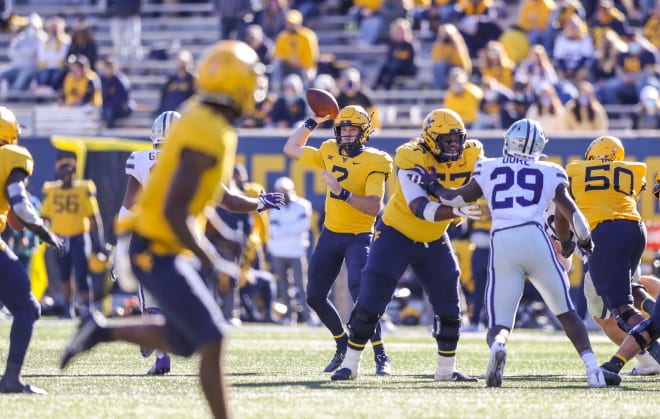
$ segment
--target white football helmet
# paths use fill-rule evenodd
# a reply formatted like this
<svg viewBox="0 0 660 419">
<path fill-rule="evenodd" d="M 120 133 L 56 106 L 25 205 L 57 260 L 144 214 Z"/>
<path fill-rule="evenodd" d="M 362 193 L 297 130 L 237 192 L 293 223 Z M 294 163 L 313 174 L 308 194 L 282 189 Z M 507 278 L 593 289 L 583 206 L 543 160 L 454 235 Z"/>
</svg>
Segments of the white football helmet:
<svg viewBox="0 0 660 419">
<path fill-rule="evenodd" d="M 174 111 L 167 111 L 160 114 L 154 121 L 152 127 L 152 131 L 150 137 L 155 148 L 156 147 L 163 143 L 165 138 L 169 132 L 173 123 L 178 120 L 181 116 L 178 112 Z"/>
<path fill-rule="evenodd" d="M 522 119 L 513 123 L 504 135 L 504 140 L 503 155 L 516 157 L 531 160 L 538 160 L 542 154 L 545 145 L 548 141 L 541 126 L 537 121 L 529 119 Z"/>
</svg>

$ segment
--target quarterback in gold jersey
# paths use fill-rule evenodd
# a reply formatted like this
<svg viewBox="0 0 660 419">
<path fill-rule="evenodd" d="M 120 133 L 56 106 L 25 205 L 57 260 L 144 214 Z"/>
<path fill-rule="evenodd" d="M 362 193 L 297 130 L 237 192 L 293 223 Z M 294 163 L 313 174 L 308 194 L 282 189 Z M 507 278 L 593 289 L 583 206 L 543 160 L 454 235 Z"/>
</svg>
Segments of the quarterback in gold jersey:
<svg viewBox="0 0 660 419">
<path fill-rule="evenodd" d="M 120 340 L 184 356 L 199 352 L 201 385 L 213 416 L 219 418 L 228 417 L 222 359 L 225 321 L 218 305 L 209 289 L 209 282 L 215 281 L 227 263 L 202 235 L 205 209 L 224 202 L 225 187 L 232 174 L 238 137 L 231 125 L 242 115 L 253 111 L 255 100 L 263 95 L 263 69 L 255 52 L 243 42 L 224 39 L 209 47 L 199 62 L 196 99 L 171 128 L 156 164 L 130 216 L 119 227 L 120 232 L 132 232 L 129 248 L 130 268 L 142 286 L 154 296 L 164 316 L 144 316 L 137 325 L 107 326 L 102 315 L 95 312 L 86 317 L 64 351 L 61 366 L 65 367 L 73 357 L 99 343 Z M 243 198 L 243 208 L 232 207 L 245 212 L 278 207 L 260 198 Z"/>
<path fill-rule="evenodd" d="M 341 366 L 331 378 L 335 380 L 350 380 L 358 377 L 361 354 L 366 342 L 373 332 L 393 295 L 398 280 L 409 264 L 418 280 L 423 284 L 434 311 L 433 335 L 437 343 L 438 352 L 437 367 L 434 378 L 438 381 L 477 381 L 455 370 L 455 354 L 459 337 L 460 311 L 458 290 L 459 269 L 447 232 L 448 225 L 457 217 L 479 218 L 475 205 L 456 209 L 441 205 L 412 179 L 418 175 L 416 169 L 420 166 L 427 170 L 437 172 L 438 181 L 448 186 L 459 186 L 467 183 L 477 162 L 483 155 L 482 144 L 477 140 L 466 140 L 466 129 L 459 115 L 449 109 L 441 108 L 428 113 L 423 123 L 422 134 L 397 149 L 394 160 L 398 182 L 394 193 L 386 205 L 383 217 L 376 226 L 370 252 L 363 270 L 359 294 L 348 325 L 350 335 L 347 354 Z"/>
<path fill-rule="evenodd" d="M 336 353 L 324 371 L 330 373 L 339 367 L 346 354 L 348 339 L 338 313 L 328 296 L 345 260 L 348 273 L 348 287 L 353 301 L 357 298 L 361 284 L 361 271 L 367 259 L 375 219 L 382 208 L 386 180 L 392 169 L 392 159 L 387 153 L 365 145 L 372 131 L 370 117 L 361 106 L 350 105 L 343 108 L 335 119 L 334 128 L 335 138 L 326 140 L 317 148 L 305 145 L 313 129 L 319 124 L 328 120 L 330 116 L 315 116 L 309 119 L 290 136 L 283 150 L 286 155 L 308 166 L 321 169 L 322 179 L 327 185 L 324 226 L 310 261 L 307 290 L 307 303 L 317 314 L 322 322 L 331 331 L 336 343 Z M 374 324 L 374 328 L 364 342 L 371 339 L 375 355 L 377 375 L 390 375 L 391 367 L 382 342 L 379 325 Z"/>
<path fill-rule="evenodd" d="M 30 279 L 24 266 L 6 243 L 0 237 L 0 303 L 7 307 L 13 318 L 9 340 L 9 346 L 6 369 L 0 380 L 0 393 L 29 393 L 46 394 L 42 389 L 23 383 L 20 374 L 31 338 L 34 323 L 40 317 L 41 307 L 31 290 Z M 48 230 L 34 208 L 28 196 L 26 183 L 34 168 L 34 162 L 29 151 L 18 144 L 19 126 L 13 113 L 5 107 L 0 107 L 0 184 L 2 188 L 0 195 L 0 232 L 4 231 L 7 226 L 10 211 L 27 228 L 35 233 L 43 241 L 60 250 L 62 245 L 61 239 Z"/>
<path fill-rule="evenodd" d="M 624 161 L 625 153 L 624 147 L 618 138 L 610 136 L 602 136 L 594 140 L 586 150 L 585 160 L 569 163 L 566 169 L 570 182 L 570 191 L 589 223 L 595 248 L 588 261 L 589 274 L 596 290 L 621 326 L 626 330 L 643 320 L 641 313 L 634 308 L 631 290 L 631 280 L 645 250 L 647 235 L 646 228 L 637 209 L 637 199 L 646 186 L 645 178 L 647 169 L 645 163 Z"/>
<path fill-rule="evenodd" d="M 88 280 L 88 255 L 100 253 L 104 248 L 103 227 L 96 196 L 96 186 L 92 180 L 80 179 L 75 179 L 76 169 L 76 159 L 65 154 L 56 161 L 55 167 L 59 180 L 44 183 L 42 217 L 50 222 L 51 230 L 65 240 L 65 252 L 57 258 L 58 267 L 62 284 L 62 291 L 65 304 L 64 318 L 69 318 L 75 315 L 72 302 L 74 288 L 79 294 L 81 312 L 86 313 L 89 309 L 90 301 L 93 297 Z M 75 280 L 75 289 L 72 282 L 72 275 Z"/>
</svg>

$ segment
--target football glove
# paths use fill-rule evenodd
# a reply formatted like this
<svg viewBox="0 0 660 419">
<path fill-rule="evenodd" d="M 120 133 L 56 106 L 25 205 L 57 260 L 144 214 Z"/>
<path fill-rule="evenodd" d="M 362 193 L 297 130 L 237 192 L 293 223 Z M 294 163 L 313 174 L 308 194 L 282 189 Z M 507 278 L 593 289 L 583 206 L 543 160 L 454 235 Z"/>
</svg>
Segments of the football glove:
<svg viewBox="0 0 660 419">
<path fill-rule="evenodd" d="M 592 253 L 594 245 L 592 240 L 589 236 L 586 240 L 578 242 L 578 246 L 583 253 L 588 256 Z"/>
<path fill-rule="evenodd" d="M 411 175 L 411 181 L 421 186 L 429 195 L 439 198 L 439 193 L 441 189 L 442 191 L 442 186 L 439 184 L 435 167 L 431 168 L 429 173 L 423 166 L 417 165 L 412 169 L 415 173 Z"/>
<path fill-rule="evenodd" d="M 561 243 L 561 254 L 564 258 L 568 258 L 572 255 L 576 248 L 576 244 L 575 241 L 569 239 L 568 241 L 564 242 Z"/>
<path fill-rule="evenodd" d="M 259 195 L 258 200 L 258 204 L 257 211 L 261 212 L 270 209 L 276 209 L 278 210 L 286 205 L 286 202 L 284 194 L 279 192 L 274 192 L 270 193 L 263 193 Z"/>
<path fill-rule="evenodd" d="M 58 236 L 47 229 L 43 225 L 38 228 L 33 232 L 38 236 L 40 240 L 55 248 L 57 251 L 59 256 L 63 256 L 66 250 L 64 241 Z"/>
<path fill-rule="evenodd" d="M 463 218 L 467 218 L 473 220 L 479 220 L 483 213 L 479 205 L 475 204 L 469 204 L 467 205 L 453 208 L 453 213 L 458 216 Z"/>
</svg>

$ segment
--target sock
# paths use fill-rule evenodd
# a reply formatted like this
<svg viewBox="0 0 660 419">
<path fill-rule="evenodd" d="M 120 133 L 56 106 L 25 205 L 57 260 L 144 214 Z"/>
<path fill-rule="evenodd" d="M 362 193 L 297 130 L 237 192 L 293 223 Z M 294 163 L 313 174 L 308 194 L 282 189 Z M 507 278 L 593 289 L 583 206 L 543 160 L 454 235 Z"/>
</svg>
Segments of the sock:
<svg viewBox="0 0 660 419">
<path fill-rule="evenodd" d="M 335 340 L 336 344 L 337 350 L 338 351 L 342 353 L 346 353 L 347 348 L 348 344 L 348 337 L 345 332 L 342 332 L 342 334 L 334 336 L 333 336 Z"/>
<path fill-rule="evenodd" d="M 627 361 L 627 360 L 619 355 L 615 355 L 606 363 L 602 366 L 604 367 L 610 371 L 617 373 L 619 373 Z"/>
<path fill-rule="evenodd" d="M 351 371 L 356 372 L 358 371 L 362 353 L 362 351 L 351 348 L 348 348 L 344 359 L 342 363 L 341 368 L 349 368 Z"/>
<path fill-rule="evenodd" d="M 455 356 L 446 356 L 439 354 L 437 361 L 437 370 L 435 371 L 440 371 L 446 374 L 452 374 L 455 370 L 456 360 Z"/>
<path fill-rule="evenodd" d="M 156 357 L 157 359 L 161 359 L 167 356 L 167 354 L 161 351 L 157 350 L 155 350 Z"/>
<path fill-rule="evenodd" d="M 385 352 L 384 345 L 382 340 L 378 340 L 380 341 L 372 342 L 372 344 L 373 350 L 375 355 L 385 355 Z"/>
<path fill-rule="evenodd" d="M 591 349 L 589 349 L 580 353 L 580 355 L 587 370 L 589 371 L 598 368 L 598 364 L 595 355 Z"/>
</svg>

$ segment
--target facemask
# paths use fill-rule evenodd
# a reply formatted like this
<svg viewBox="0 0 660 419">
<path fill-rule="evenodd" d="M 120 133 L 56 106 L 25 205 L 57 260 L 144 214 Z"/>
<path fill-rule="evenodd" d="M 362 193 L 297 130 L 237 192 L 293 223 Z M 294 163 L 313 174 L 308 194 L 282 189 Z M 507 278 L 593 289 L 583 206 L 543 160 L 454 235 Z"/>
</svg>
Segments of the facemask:
<svg viewBox="0 0 660 419">
<path fill-rule="evenodd" d="M 461 93 L 464 91 L 464 86 L 460 84 L 456 83 L 452 83 L 451 85 L 451 89 L 455 92 L 460 94 Z"/>
<path fill-rule="evenodd" d="M 641 50 L 641 45 L 635 42 L 629 44 L 629 52 L 634 55 L 638 54 Z"/>
<path fill-rule="evenodd" d="M 580 95 L 578 99 L 580 105 L 586 106 L 587 105 L 590 103 L 590 97 L 586 95 Z"/>
<path fill-rule="evenodd" d="M 656 100 L 654 99 L 648 99 L 643 102 L 643 106 L 648 110 L 652 110 L 656 108 Z"/>
<path fill-rule="evenodd" d="M 550 97 L 544 96 L 542 97 L 541 97 L 539 101 L 542 106 L 550 106 L 552 103 L 552 101 Z"/>
<path fill-rule="evenodd" d="M 286 102 L 290 104 L 294 103 L 297 99 L 296 93 L 284 92 L 283 96 Z"/>
<path fill-rule="evenodd" d="M 491 91 L 493 90 L 485 92 L 484 97 L 485 101 L 490 102 L 494 101 L 497 99 L 498 95 L 496 91 Z"/>
</svg>

